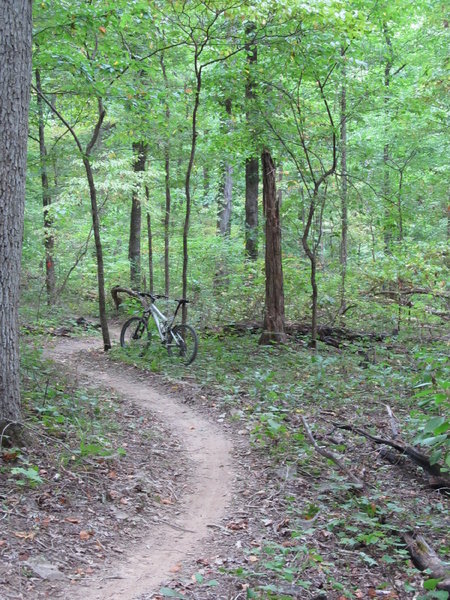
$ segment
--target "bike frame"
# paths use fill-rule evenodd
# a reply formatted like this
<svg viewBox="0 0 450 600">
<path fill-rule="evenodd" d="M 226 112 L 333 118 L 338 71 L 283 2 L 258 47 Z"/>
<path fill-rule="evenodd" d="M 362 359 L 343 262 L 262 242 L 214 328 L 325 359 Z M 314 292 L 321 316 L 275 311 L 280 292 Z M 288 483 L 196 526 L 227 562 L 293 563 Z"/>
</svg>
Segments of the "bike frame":
<svg viewBox="0 0 450 600">
<path fill-rule="evenodd" d="M 174 322 L 181 304 L 179 302 L 172 318 L 170 319 L 165 315 L 158 309 L 153 301 L 152 301 L 149 307 L 145 311 L 147 323 L 148 326 L 148 320 L 151 314 L 153 318 L 157 327 L 159 336 L 162 342 L 169 341 L 165 338 L 167 338 L 167 333 L 171 328 Z"/>
</svg>

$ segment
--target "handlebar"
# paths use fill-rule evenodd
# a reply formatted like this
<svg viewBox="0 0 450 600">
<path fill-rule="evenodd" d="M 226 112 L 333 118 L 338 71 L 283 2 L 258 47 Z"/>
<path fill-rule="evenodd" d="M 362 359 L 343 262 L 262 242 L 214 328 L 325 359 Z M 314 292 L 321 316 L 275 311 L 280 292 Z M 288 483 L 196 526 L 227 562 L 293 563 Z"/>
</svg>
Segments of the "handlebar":
<svg viewBox="0 0 450 600">
<path fill-rule="evenodd" d="M 146 292 L 138 292 L 139 296 L 145 297 L 149 297 L 150 298 L 152 302 L 154 302 L 158 299 L 164 299 L 169 300 L 169 297 L 165 295 L 161 294 L 153 294 Z M 179 305 L 189 303 L 190 301 L 186 299 L 175 299 L 174 301 L 178 302 Z"/>
</svg>

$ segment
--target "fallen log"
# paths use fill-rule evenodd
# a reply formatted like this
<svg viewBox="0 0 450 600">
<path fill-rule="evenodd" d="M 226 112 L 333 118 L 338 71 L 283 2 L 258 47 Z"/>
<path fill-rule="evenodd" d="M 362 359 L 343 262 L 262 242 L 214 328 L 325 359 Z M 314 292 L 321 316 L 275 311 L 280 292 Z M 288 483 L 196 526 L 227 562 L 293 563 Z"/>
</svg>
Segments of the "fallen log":
<svg viewBox="0 0 450 600">
<path fill-rule="evenodd" d="M 441 580 L 436 584 L 436 589 L 450 592 L 450 565 L 442 561 L 433 548 L 427 542 L 421 534 L 408 533 L 403 535 L 404 540 L 411 557 L 412 561 L 417 568 L 422 571 L 428 570 L 430 574 L 430 578 Z"/>
<path fill-rule="evenodd" d="M 370 332 L 357 332 L 337 326 L 322 325 L 318 327 L 318 337 L 322 342 L 337 348 L 341 347 L 343 341 L 383 341 L 388 335 Z M 251 321 L 246 322 L 228 323 L 219 328 L 215 328 L 212 332 L 233 335 L 243 335 L 260 333 L 262 330 L 262 323 Z M 307 323 L 295 323 L 289 322 L 285 324 L 285 331 L 290 336 L 306 336 L 311 334 L 311 324 Z M 205 331 L 206 335 L 209 332 Z"/>
<path fill-rule="evenodd" d="M 373 435 L 366 431 L 352 425 L 347 424 L 333 423 L 334 428 L 350 431 L 366 438 L 377 444 L 389 446 L 410 459 L 424 470 L 430 476 L 429 481 L 429 486 L 437 489 L 442 488 L 450 488 L 450 480 L 438 463 L 431 463 L 429 456 L 420 451 L 416 448 L 403 443 L 401 441 L 378 437 Z"/>
</svg>

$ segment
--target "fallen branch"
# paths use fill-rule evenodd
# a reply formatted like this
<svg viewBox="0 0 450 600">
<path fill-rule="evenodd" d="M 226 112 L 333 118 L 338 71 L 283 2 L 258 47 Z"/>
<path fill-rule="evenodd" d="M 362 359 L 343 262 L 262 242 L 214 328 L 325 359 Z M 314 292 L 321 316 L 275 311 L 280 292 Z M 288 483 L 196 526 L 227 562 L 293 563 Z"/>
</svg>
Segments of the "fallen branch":
<svg viewBox="0 0 450 600">
<path fill-rule="evenodd" d="M 119 293 L 125 293 L 134 298 L 138 299 L 146 309 L 147 307 L 145 297 L 141 296 L 138 292 L 131 289 L 119 286 L 115 286 L 111 289 L 111 293 L 117 312 L 123 300 L 119 297 Z"/>
<path fill-rule="evenodd" d="M 397 422 L 393 413 L 392 410 L 389 405 L 385 405 L 390 421 L 391 428 L 394 441 L 398 436 L 399 434 L 397 426 Z"/>
<path fill-rule="evenodd" d="M 311 444 L 317 452 L 326 458 L 330 460 L 350 479 L 354 486 L 360 489 L 364 489 L 364 485 L 362 481 L 353 474 L 343 463 L 338 456 L 329 450 L 320 447 L 317 443 L 305 418 L 301 415 L 301 419 L 306 432 L 306 434 Z"/>
<path fill-rule="evenodd" d="M 333 423 L 334 427 L 352 432 L 367 438 L 377 444 L 385 445 L 395 449 L 402 454 L 408 456 L 412 461 L 423 469 L 427 473 L 431 476 L 429 482 L 430 487 L 439 488 L 450 488 L 450 480 L 442 471 L 441 466 L 437 463 L 431 464 L 429 456 L 421 452 L 415 448 L 407 445 L 399 441 L 379 437 L 371 434 L 355 426 L 346 424 Z"/>
<path fill-rule="evenodd" d="M 404 534 L 403 538 L 405 542 L 413 562 L 418 569 L 422 571 L 429 570 L 431 579 L 440 579 L 436 587 L 439 590 L 450 591 L 450 565 L 442 561 L 432 547 L 427 542 L 423 536 L 412 534 Z"/>
</svg>

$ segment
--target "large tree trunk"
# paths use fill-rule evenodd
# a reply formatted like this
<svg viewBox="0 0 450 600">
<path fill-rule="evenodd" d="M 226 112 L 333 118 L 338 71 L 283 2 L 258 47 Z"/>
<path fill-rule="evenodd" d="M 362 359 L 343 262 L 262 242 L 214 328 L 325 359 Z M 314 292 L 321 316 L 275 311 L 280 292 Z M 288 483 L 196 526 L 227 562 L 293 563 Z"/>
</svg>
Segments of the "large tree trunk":
<svg viewBox="0 0 450 600">
<path fill-rule="evenodd" d="M 259 174 L 259 162 L 258 157 L 251 157 L 246 160 L 245 170 L 245 249 L 247 258 L 251 260 L 256 260 L 258 255 L 258 242 L 257 238 L 258 230 L 258 196 Z M 247 105 L 247 109 L 246 113 L 248 126 L 251 130 L 251 104 L 255 97 L 254 84 L 251 71 L 253 66 L 257 61 L 257 46 L 254 44 L 247 43 L 246 48 L 249 67 L 245 93 Z M 255 30 L 255 23 L 250 23 L 246 29 L 246 34 L 249 35 Z"/>
<path fill-rule="evenodd" d="M 52 306 L 55 302 L 55 291 L 56 290 L 54 260 L 53 256 L 54 244 L 54 238 L 52 230 L 53 224 L 49 211 L 49 207 L 51 204 L 51 197 L 47 169 L 47 151 L 45 143 L 45 132 L 43 106 L 43 102 L 40 93 L 42 93 L 40 72 L 37 68 L 35 73 L 36 81 L 36 88 L 38 91 L 37 97 L 38 117 L 39 144 L 40 150 L 40 161 L 43 203 L 44 239 L 46 277 L 47 303 Z"/>
<path fill-rule="evenodd" d="M 129 251 L 130 271 L 130 279 L 132 287 L 139 289 L 141 281 L 141 224 L 142 216 L 141 203 L 139 197 L 139 185 L 136 185 L 133 190 L 132 197 L 132 202 L 130 224 Z M 148 150 L 146 144 L 142 141 L 133 144 L 133 151 L 135 155 L 135 160 L 133 164 L 133 169 L 135 173 L 141 173 L 145 171 L 145 168 Z"/>
<path fill-rule="evenodd" d="M 19 338 L 18 312 L 20 271 L 23 230 L 29 102 L 30 97 L 32 16 L 30 0 L 5 0 L 0 11 L 0 144 L 1 151 L 0 170 L 0 435 L 13 433 L 13 424 L 20 420 Z"/>
<path fill-rule="evenodd" d="M 265 231 L 266 239 L 265 262 L 266 292 L 265 307 L 264 330 L 259 341 L 260 344 L 267 344 L 275 342 L 284 343 L 286 339 L 284 324 L 285 317 L 284 312 L 284 300 L 281 243 L 281 230 L 279 210 L 279 200 L 276 190 L 276 170 L 270 153 L 265 149 L 262 155 L 263 185 L 263 205 L 265 220 Z"/>
</svg>

